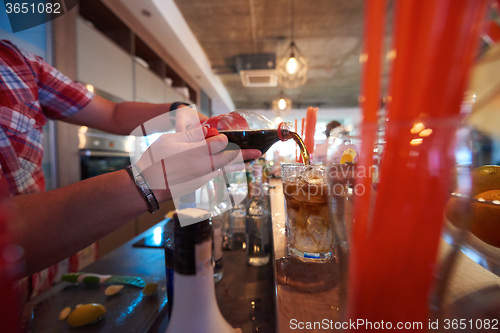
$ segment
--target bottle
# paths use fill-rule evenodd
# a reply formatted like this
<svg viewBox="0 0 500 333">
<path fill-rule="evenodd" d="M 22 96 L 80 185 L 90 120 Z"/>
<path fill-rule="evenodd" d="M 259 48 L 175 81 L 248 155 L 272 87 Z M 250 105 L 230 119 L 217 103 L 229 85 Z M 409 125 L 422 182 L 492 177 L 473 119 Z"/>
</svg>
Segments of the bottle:
<svg viewBox="0 0 500 333">
<path fill-rule="evenodd" d="M 222 245 L 223 241 L 222 228 L 222 224 L 216 219 L 212 218 L 213 243 L 213 257 L 214 279 L 214 283 L 219 283 L 223 276 L 223 258 L 222 251 L 223 247 Z"/>
<path fill-rule="evenodd" d="M 269 228 L 270 220 L 270 211 L 262 183 L 262 165 L 254 163 L 253 170 L 253 180 L 249 187 L 250 199 L 247 212 L 246 225 L 246 236 L 247 240 L 246 255 L 248 264 L 254 266 L 262 266 L 268 263 L 270 259 L 270 250 L 269 246 L 270 242 Z"/>
<path fill-rule="evenodd" d="M 180 210 L 174 217 L 175 266 L 174 277 L 174 300 L 171 317 L 166 333 L 190 333 L 194 332 L 203 333 L 234 333 L 234 329 L 227 322 L 222 315 L 216 301 L 212 260 L 212 228 L 210 224 L 210 211 L 192 208 Z M 192 218 L 200 222 L 181 227 L 179 221 L 179 216 L 186 220 Z"/>
<path fill-rule="evenodd" d="M 292 138 L 298 144 L 305 163 L 309 165 L 309 154 L 305 145 L 298 134 L 290 130 L 291 124 L 284 122 L 277 124 L 257 113 L 246 111 L 235 111 L 230 113 L 221 115 L 207 119 L 202 122 L 202 126 L 218 129 L 219 133 L 226 135 L 229 142 L 235 144 L 226 146 L 226 150 L 238 149 L 259 149 L 263 155 L 275 143 L 279 141 L 286 141 Z"/>
<path fill-rule="evenodd" d="M 238 204 L 230 211 L 228 231 L 228 250 L 235 251 L 247 248 L 246 247 L 246 233 L 245 235 L 246 208 L 245 201 Z"/>
<path fill-rule="evenodd" d="M 223 264 L 222 251 L 224 232 L 227 230 L 229 217 L 229 197 L 227 191 L 227 186 L 222 176 L 217 176 L 198 189 L 196 192 L 196 207 L 210 211 L 211 217 L 211 222 L 213 233 L 213 246 L 214 280 L 216 284 L 222 279 L 223 273 Z"/>
</svg>

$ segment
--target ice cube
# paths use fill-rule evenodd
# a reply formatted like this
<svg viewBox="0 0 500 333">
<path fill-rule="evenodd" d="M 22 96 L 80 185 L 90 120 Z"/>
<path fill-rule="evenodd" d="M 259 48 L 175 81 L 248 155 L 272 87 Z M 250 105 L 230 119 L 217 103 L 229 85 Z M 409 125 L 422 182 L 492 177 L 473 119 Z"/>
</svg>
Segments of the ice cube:
<svg viewBox="0 0 500 333">
<path fill-rule="evenodd" d="M 325 167 L 321 165 L 313 165 L 311 166 L 306 166 L 301 176 L 302 179 L 306 182 L 313 185 L 317 185 L 321 184 L 325 182 Z"/>
</svg>

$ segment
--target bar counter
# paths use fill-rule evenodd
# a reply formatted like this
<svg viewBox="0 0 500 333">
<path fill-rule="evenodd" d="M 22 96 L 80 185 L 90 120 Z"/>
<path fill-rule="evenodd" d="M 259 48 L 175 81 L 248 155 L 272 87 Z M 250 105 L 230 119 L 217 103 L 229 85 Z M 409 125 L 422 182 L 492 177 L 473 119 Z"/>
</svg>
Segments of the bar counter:
<svg viewBox="0 0 500 333">
<path fill-rule="evenodd" d="M 221 281 L 215 287 L 218 304 L 222 314 L 233 327 L 239 329 L 235 332 L 249 333 L 254 332 L 261 332 L 270 333 L 275 332 L 273 271 L 271 262 L 261 267 L 253 267 L 246 264 L 245 250 L 240 251 L 223 251 L 223 263 L 224 275 Z M 141 248 L 133 247 L 133 244 L 154 233 L 154 229 L 162 226 L 167 222 L 164 220 L 158 224 L 83 269 L 84 272 L 103 274 L 141 276 L 147 281 L 158 281 L 164 289 L 166 279 L 164 250 L 160 248 Z M 168 325 L 167 305 L 159 314 L 153 314 L 157 317 L 147 332 L 156 333 L 164 333 Z M 124 332 L 118 327 L 108 327 L 114 323 L 105 323 L 107 332 Z M 46 315 L 57 321 L 57 317 L 62 308 L 57 308 Z M 90 332 L 101 332 L 103 327 L 84 327 Z M 138 316 L 139 320 L 145 323 L 151 319 L 146 316 Z M 35 321 L 38 316 L 35 309 Z M 57 284 L 53 289 L 59 288 Z M 58 296 L 59 290 L 54 295 Z"/>
<path fill-rule="evenodd" d="M 281 180 L 273 178 L 270 182 L 271 188 L 271 199 L 274 247 L 274 267 L 276 302 L 276 322 L 277 332 L 281 333 L 298 331 L 290 320 L 298 322 L 320 322 L 324 319 L 335 321 L 340 320 L 339 279 L 338 265 L 335 259 L 323 264 L 305 263 L 286 255 L 287 239 L 285 229 L 285 215 L 284 200 Z M 451 315 L 460 316 L 460 299 L 465 300 L 464 296 L 482 292 L 488 293 L 492 291 L 498 295 L 500 287 L 500 277 L 487 270 L 473 261 L 461 252 L 459 252 L 445 298 L 445 315 Z M 440 252 L 444 253 L 451 247 L 443 241 Z M 306 330 L 310 332 L 325 332 L 328 330 Z M 499 306 L 496 310 L 500 310 Z"/>
<path fill-rule="evenodd" d="M 246 264 L 244 251 L 223 251 L 224 278 L 215 286 L 218 305 L 223 315 L 233 327 L 241 329 L 242 333 L 258 332 L 273 333 L 295 332 L 291 320 L 298 322 L 320 322 L 324 319 L 335 321 L 340 320 L 339 279 L 338 262 L 333 259 L 324 264 L 306 263 L 286 255 L 286 244 L 284 201 L 281 180 L 271 179 L 271 199 L 274 252 L 271 262 L 262 267 L 251 267 Z M 155 228 L 162 227 L 168 221 L 164 220 L 85 268 L 87 273 L 140 276 L 150 281 L 157 281 L 165 287 L 165 263 L 164 250 L 159 248 L 138 248 L 132 246 L 145 237 L 153 234 Z M 445 301 L 448 313 L 460 314 L 460 308 L 465 296 L 480 292 L 500 294 L 500 278 L 474 262 L 460 252 L 448 290 Z M 152 318 L 134 317 L 133 321 L 152 322 L 148 331 L 152 333 L 165 332 L 169 320 L 166 306 Z M 62 308 L 56 307 L 45 316 L 56 319 Z M 113 326 L 112 321 L 105 323 L 106 327 Z M 322 332 L 327 330 L 306 330 L 310 332 Z M 443 250 L 450 246 L 443 242 Z M 54 297 L 61 297 L 58 289 Z M 108 331 L 114 333 L 116 327 Z M 94 332 L 89 325 L 89 332 Z M 35 310 L 35 321 L 38 314 Z"/>
</svg>

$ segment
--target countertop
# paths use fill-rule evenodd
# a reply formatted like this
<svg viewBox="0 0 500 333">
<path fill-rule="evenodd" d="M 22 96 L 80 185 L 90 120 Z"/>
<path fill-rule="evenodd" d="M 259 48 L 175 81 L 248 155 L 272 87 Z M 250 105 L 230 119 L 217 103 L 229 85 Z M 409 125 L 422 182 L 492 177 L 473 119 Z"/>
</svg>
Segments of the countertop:
<svg viewBox="0 0 500 333">
<path fill-rule="evenodd" d="M 251 267 L 246 264 L 244 251 L 223 251 L 223 265 L 224 275 L 221 281 L 216 284 L 216 295 L 219 307 L 226 320 L 235 328 L 241 328 L 242 333 L 259 332 L 275 333 L 273 271 L 271 262 L 264 267 Z M 147 248 L 135 248 L 131 246 L 146 236 L 151 235 L 156 227 L 164 225 L 167 221 L 163 221 L 149 229 L 92 264 L 83 269 L 86 272 L 101 274 L 128 275 L 135 275 L 145 277 L 159 277 L 165 279 L 165 262 L 163 249 Z M 164 332 L 168 325 L 168 319 L 165 308 L 148 332 Z"/>
</svg>

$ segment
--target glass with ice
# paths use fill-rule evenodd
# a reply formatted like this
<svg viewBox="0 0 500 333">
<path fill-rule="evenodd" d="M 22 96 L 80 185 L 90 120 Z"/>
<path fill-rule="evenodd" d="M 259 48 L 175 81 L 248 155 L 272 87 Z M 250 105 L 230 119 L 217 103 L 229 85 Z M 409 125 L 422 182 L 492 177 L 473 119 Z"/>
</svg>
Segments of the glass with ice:
<svg viewBox="0 0 500 333">
<path fill-rule="evenodd" d="M 324 262 L 328 260 L 332 255 L 332 250 L 334 239 L 333 224 L 329 218 L 328 211 L 328 187 L 326 176 L 325 166 L 321 165 L 287 164 L 282 164 L 282 173 L 283 191 L 285 199 L 286 225 L 288 244 L 288 254 L 296 257 L 303 261 Z"/>
</svg>

